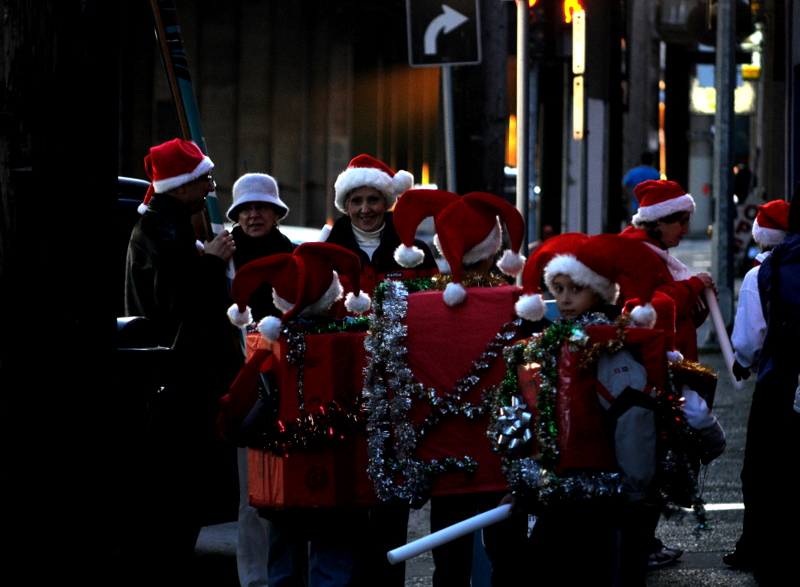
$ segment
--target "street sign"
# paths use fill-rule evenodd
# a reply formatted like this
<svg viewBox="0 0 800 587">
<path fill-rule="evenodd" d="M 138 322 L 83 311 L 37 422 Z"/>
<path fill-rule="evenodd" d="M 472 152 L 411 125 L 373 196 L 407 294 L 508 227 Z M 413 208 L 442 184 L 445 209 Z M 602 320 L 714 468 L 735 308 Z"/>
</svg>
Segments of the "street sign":
<svg viewBox="0 0 800 587">
<path fill-rule="evenodd" d="M 411 66 L 431 66 L 476 64 L 481 62 L 480 28 L 479 17 L 479 0 L 406 0 L 407 12 L 409 62 Z"/>
</svg>

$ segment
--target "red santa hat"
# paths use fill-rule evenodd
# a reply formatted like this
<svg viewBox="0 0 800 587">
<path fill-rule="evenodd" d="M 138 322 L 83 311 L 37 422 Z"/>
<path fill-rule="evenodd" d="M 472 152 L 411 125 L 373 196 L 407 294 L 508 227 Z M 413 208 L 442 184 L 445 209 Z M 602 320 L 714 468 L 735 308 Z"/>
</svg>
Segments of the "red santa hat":
<svg viewBox="0 0 800 587">
<path fill-rule="evenodd" d="M 234 303 L 227 312 L 232 323 L 242 327 L 252 321 L 250 309 L 247 305 L 249 298 L 262 283 L 269 283 L 273 288 L 273 296 L 276 306 L 284 313 L 282 317 L 266 316 L 258 325 L 259 332 L 270 342 L 277 340 L 285 323 L 293 318 L 306 316 L 323 315 L 342 295 L 343 291 L 336 270 L 346 276 L 353 286 L 354 292 L 347 294 L 345 305 L 348 310 L 358 314 L 366 312 L 370 307 L 370 298 L 359 289 L 361 269 L 359 256 L 339 245 L 321 242 L 307 242 L 299 245 L 293 253 L 284 253 L 267 256 L 247 263 L 237 271 L 232 282 L 231 291 Z"/>
<path fill-rule="evenodd" d="M 758 213 L 753 225 L 752 232 L 753 237 L 756 243 L 763 247 L 774 247 L 781 243 L 787 234 L 789 219 L 789 212 L 790 204 L 783 200 L 774 200 L 765 204 L 758 206 Z"/>
<path fill-rule="evenodd" d="M 545 239 L 532 253 L 525 264 L 522 274 L 522 294 L 515 305 L 516 314 L 525 320 L 538 321 L 544 317 L 546 309 L 542 294 L 541 285 L 544 268 L 557 254 L 574 254 L 585 240 L 590 237 L 582 233 L 565 233 Z"/>
<path fill-rule="evenodd" d="M 659 291 L 655 291 L 650 302 L 654 309 L 656 317 L 654 322 L 649 326 L 653 329 L 665 332 L 665 345 L 667 349 L 667 357 L 670 362 L 678 362 L 682 361 L 684 357 L 675 347 L 676 333 L 676 310 L 674 300 L 666 294 Z M 623 310 L 624 313 L 632 313 L 637 307 L 641 307 L 642 301 L 637 298 L 633 298 L 626 301 Z"/>
<path fill-rule="evenodd" d="M 656 221 L 677 212 L 686 212 L 693 213 L 696 208 L 693 198 L 676 182 L 665 180 L 647 180 L 638 184 L 634 189 L 634 194 L 639 204 L 638 212 L 632 217 L 632 224 L 636 227 L 641 228 L 643 224 Z"/>
<path fill-rule="evenodd" d="M 153 193 L 164 193 L 197 179 L 208 173 L 215 166 L 210 158 L 204 154 L 195 143 L 176 138 L 160 145 L 151 147 L 149 154 L 144 159 L 145 170 L 151 182 L 143 202 L 138 209 L 141 214 L 146 210 Z"/>
<path fill-rule="evenodd" d="M 631 315 L 638 326 L 651 328 L 656 319 L 655 310 L 650 302 L 659 282 L 658 266 L 659 260 L 651 249 L 643 243 L 614 234 L 601 234 L 587 238 L 574 254 L 556 255 L 544 268 L 544 279 L 547 286 L 552 292 L 554 276 L 561 274 L 568 275 L 576 284 L 593 289 L 605 303 L 611 304 L 616 303 L 621 288 L 639 300 L 639 306 L 631 310 Z"/>
<path fill-rule="evenodd" d="M 362 154 L 352 159 L 348 166 L 338 177 L 334 185 L 335 193 L 335 207 L 343 213 L 347 213 L 345 202 L 347 195 L 354 189 L 366 186 L 375 188 L 385 197 L 388 209 L 392 207 L 400 194 L 413 187 L 413 175 L 407 171 L 401 170 L 394 172 L 384 163 L 366 154 Z"/>
<path fill-rule="evenodd" d="M 423 261 L 424 253 L 413 245 L 417 228 L 423 219 L 433 215 L 436 232 L 434 243 L 440 251 L 449 265 L 452 279 L 445 290 L 444 299 L 448 306 L 457 306 L 465 299 L 466 291 L 461 284 L 463 276 L 462 265 L 470 265 L 495 255 L 502 247 L 502 231 L 500 220 L 505 223 L 511 246 L 497 263 L 498 268 L 506 274 L 515 275 L 522 270 L 525 260 L 520 254 L 524 233 L 524 222 L 521 214 L 516 208 L 501 198 L 490 193 L 472 192 L 462 196 L 443 190 L 417 189 L 407 191 L 399 198 L 394 211 L 394 225 L 402 244 L 395 250 L 394 259 L 404 267 L 414 267 Z"/>
</svg>

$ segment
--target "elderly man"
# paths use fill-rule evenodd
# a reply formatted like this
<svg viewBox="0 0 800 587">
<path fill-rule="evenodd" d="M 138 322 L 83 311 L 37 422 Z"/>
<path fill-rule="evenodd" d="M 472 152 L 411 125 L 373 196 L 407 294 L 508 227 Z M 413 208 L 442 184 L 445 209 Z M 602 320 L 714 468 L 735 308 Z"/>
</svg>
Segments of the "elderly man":
<svg viewBox="0 0 800 587">
<path fill-rule="evenodd" d="M 169 363 L 158 392 L 147 398 L 146 431 L 144 435 L 140 501 L 132 506 L 130 543 L 121 551 L 124 567 L 131 575 L 141 571 L 149 584 L 177 584 L 190 576 L 195 543 L 202 525 L 226 520 L 220 508 L 230 499 L 230 520 L 235 519 L 237 497 L 235 448 L 224 444 L 216 433 L 215 421 L 219 399 L 227 390 L 240 365 L 242 357 L 225 312 L 231 303 L 226 270 L 236 246 L 226 230 L 203 246 L 197 244 L 191 216 L 205 207 L 205 196 L 216 187 L 211 176 L 213 163 L 194 143 L 177 139 L 151 148 L 144 165 L 152 184 L 139 211 L 144 213 L 132 232 L 126 260 L 125 304 L 126 315 L 148 317 L 156 331 L 157 345 L 171 348 Z"/>
</svg>

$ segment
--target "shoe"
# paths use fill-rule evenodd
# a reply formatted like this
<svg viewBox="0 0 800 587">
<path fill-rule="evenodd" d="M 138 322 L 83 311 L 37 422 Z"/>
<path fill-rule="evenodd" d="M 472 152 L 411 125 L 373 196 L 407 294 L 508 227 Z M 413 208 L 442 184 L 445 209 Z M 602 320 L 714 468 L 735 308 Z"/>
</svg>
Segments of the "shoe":
<svg viewBox="0 0 800 587">
<path fill-rule="evenodd" d="M 737 550 L 735 550 L 723 556 L 723 562 L 727 565 L 736 570 L 749 571 L 753 571 L 753 566 L 748 556 Z"/>
<path fill-rule="evenodd" d="M 683 552 L 681 549 L 670 549 L 670 547 L 662 547 L 662 548 L 650 554 L 648 558 L 648 568 L 652 569 L 655 568 L 660 568 L 674 563 Z"/>
<path fill-rule="evenodd" d="M 682 549 L 672 546 L 668 546 L 664 545 L 666 546 L 662 546 L 662 549 L 673 556 L 675 560 L 680 558 L 684 552 Z"/>
</svg>

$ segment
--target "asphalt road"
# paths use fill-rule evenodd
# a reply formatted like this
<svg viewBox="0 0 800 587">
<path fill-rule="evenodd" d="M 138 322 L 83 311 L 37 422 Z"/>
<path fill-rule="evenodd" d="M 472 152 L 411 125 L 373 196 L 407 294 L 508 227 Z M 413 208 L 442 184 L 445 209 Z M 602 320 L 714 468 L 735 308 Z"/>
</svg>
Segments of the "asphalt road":
<svg viewBox="0 0 800 587">
<path fill-rule="evenodd" d="M 742 391 L 735 391 L 726 373 L 726 366 L 709 321 L 697 332 L 701 347 L 701 362 L 719 374 L 714 412 L 727 434 L 728 443 L 726 452 L 701 472 L 703 494 L 712 528 L 696 536 L 692 515 L 661 520 L 657 534 L 665 543 L 685 549 L 683 555 L 674 565 L 649 571 L 647 587 L 698 586 L 750 587 L 756 585 L 751 573 L 731 570 L 722 561 L 722 556 L 733 548 L 740 532 L 743 513 L 739 476 L 743 457 L 746 425 L 754 383 L 752 376 Z M 232 587 L 237 585 L 235 562 L 236 524 L 232 523 L 204 528 L 196 548 L 198 556 L 198 586 Z M 684 242 L 672 252 L 695 272 L 711 270 L 711 241 L 703 239 Z M 433 568 L 432 557 L 429 551 L 407 562 L 406 587 L 430 587 Z M 410 541 L 429 533 L 427 506 L 411 514 L 408 537 Z M 485 576 L 478 573 L 473 582 L 473 587 L 486 585 Z M 535 586 L 534 569 L 537 561 L 531 560 L 532 575 L 531 586 Z M 736 280 L 733 290 L 737 291 L 741 280 Z M 382 582 L 376 577 L 375 586 Z"/>
</svg>

